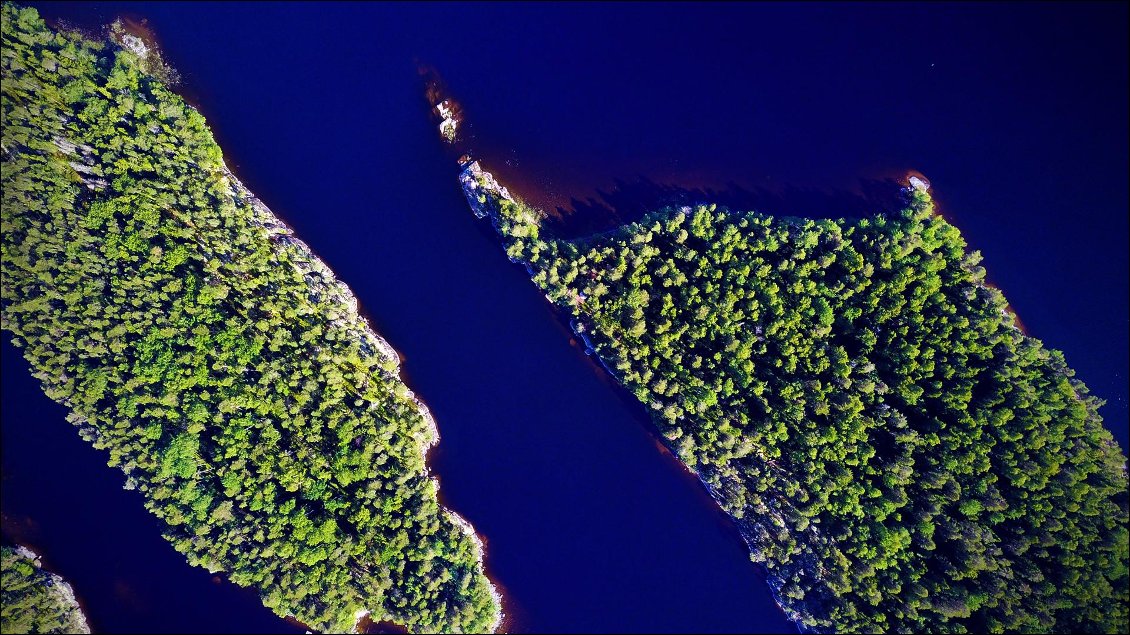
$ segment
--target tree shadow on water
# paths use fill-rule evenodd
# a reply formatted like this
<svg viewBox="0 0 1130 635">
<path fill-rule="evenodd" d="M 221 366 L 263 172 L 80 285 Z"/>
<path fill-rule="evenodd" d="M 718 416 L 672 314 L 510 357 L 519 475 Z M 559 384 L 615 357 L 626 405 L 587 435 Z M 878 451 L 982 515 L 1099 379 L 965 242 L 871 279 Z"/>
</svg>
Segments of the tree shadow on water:
<svg viewBox="0 0 1130 635">
<path fill-rule="evenodd" d="M 807 218 L 856 219 L 881 213 L 894 213 L 905 207 L 904 184 L 893 178 L 860 180 L 858 191 L 813 187 L 787 186 L 775 189 L 760 187 L 749 189 L 731 182 L 723 188 L 692 188 L 676 185 L 659 183 L 640 175 L 634 182 L 617 179 L 610 190 L 597 190 L 596 196 L 584 199 L 572 198 L 568 208 L 559 206 L 546 220 L 547 229 L 564 238 L 574 238 L 611 229 L 617 226 L 638 220 L 647 213 L 667 207 L 678 207 L 712 203 L 735 210 L 752 210 L 775 216 L 791 216 Z"/>
</svg>

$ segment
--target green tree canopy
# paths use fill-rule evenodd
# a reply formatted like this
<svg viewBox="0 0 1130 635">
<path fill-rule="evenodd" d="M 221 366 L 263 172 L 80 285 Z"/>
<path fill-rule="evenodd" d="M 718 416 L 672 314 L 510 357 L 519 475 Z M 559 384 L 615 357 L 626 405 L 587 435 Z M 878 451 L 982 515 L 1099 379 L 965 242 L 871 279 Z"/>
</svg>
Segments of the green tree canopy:
<svg viewBox="0 0 1130 635">
<path fill-rule="evenodd" d="M 511 258 L 524 262 L 547 297 L 573 314 L 576 327 L 610 371 L 652 411 L 656 425 L 680 459 L 696 471 L 722 506 L 736 519 L 756 561 L 763 562 L 786 612 L 807 630 L 857 632 L 1126 632 L 1128 596 L 1127 472 L 1125 459 L 1098 414 L 1099 401 L 1076 378 L 1061 354 L 1019 331 L 1001 293 L 986 284 L 978 253 L 969 251 L 958 230 L 935 213 L 928 193 L 914 192 L 903 213 L 854 221 L 780 218 L 707 206 L 659 211 L 611 232 L 567 242 L 538 231 L 538 211 L 494 193 L 487 202 Z M 467 188 L 470 196 L 493 192 L 486 178 Z"/>
<path fill-rule="evenodd" d="M 126 487 L 140 491 L 147 508 L 167 524 L 165 537 L 192 562 L 259 590 L 267 606 L 321 631 L 352 629 L 358 611 L 420 631 L 488 631 L 496 625 L 500 605 L 482 569 L 477 541 L 437 500 L 435 483 L 428 475 L 423 456 L 436 437 L 431 421 L 398 377 L 396 354 L 367 327 L 349 290 L 228 171 L 204 119 L 161 81 L 168 69 L 112 42 L 92 42 L 75 33 L 48 29 L 34 10 L 3 4 L 2 320 L 50 397 L 68 406 L 78 431 L 127 475 Z"/>
</svg>

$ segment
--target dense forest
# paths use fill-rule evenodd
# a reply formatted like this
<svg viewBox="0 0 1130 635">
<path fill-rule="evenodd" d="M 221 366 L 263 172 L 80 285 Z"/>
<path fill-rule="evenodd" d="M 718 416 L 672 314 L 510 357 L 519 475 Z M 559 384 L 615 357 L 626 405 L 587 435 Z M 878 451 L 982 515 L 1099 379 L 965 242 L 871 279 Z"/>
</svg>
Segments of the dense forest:
<svg viewBox="0 0 1130 635">
<path fill-rule="evenodd" d="M 437 483 L 428 476 L 424 453 L 437 437 L 428 412 L 399 379 L 397 354 L 368 328 L 350 291 L 230 173 L 203 117 L 168 88 L 168 70 L 144 41 L 116 27 L 103 43 L 67 31 L 49 29 L 34 10 L 3 4 L 3 78 L 2 321 L 50 397 L 68 406 L 77 432 L 126 474 L 125 487 L 138 490 L 147 508 L 167 523 L 166 537 L 192 564 L 223 572 L 237 584 L 259 588 L 265 606 L 319 630 L 349 630 L 362 610 L 417 631 L 488 631 L 497 625 L 499 602 L 482 570 L 480 545 L 467 524 L 437 504 Z"/>
<path fill-rule="evenodd" d="M 1001 292 L 986 284 L 979 252 L 969 251 L 958 230 L 936 213 L 926 188 L 908 188 L 905 212 L 853 221 L 780 218 L 704 205 L 659 211 L 616 230 L 571 241 L 547 236 L 540 212 L 513 198 L 473 162 L 460 177 L 475 214 L 491 216 L 511 259 L 523 263 L 549 299 L 572 315 L 574 329 L 615 377 L 644 403 L 669 447 L 699 476 L 740 527 L 756 561 L 764 563 L 781 605 L 806 631 L 857 632 L 1127 632 L 1128 591 L 1127 473 L 1125 459 L 1096 411 L 1101 404 L 1073 374 L 1061 354 L 1020 332 Z"/>
<path fill-rule="evenodd" d="M 14 633 L 89 633 L 90 630 L 70 587 L 61 577 L 42 569 L 35 554 L 23 548 L 4 545 L 0 547 L 0 632 L 7 634 Z"/>
</svg>

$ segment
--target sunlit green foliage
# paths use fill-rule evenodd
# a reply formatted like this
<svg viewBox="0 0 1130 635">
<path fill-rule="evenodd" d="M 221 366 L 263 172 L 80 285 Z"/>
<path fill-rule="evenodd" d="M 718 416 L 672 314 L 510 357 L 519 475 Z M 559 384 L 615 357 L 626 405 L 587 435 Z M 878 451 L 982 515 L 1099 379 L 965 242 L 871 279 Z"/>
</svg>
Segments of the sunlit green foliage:
<svg viewBox="0 0 1130 635">
<path fill-rule="evenodd" d="M 62 578 L 41 569 L 33 554 L 3 545 L 0 549 L 0 632 L 7 634 L 24 633 L 90 633 L 79 606 Z"/>
<path fill-rule="evenodd" d="M 46 28 L 34 10 L 3 5 L 3 220 L 2 319 L 50 397 L 69 406 L 78 431 L 127 475 L 126 486 L 142 492 L 146 507 L 168 524 L 166 536 L 193 564 L 224 572 L 237 584 L 257 587 L 266 605 L 321 630 L 347 630 L 360 608 L 416 630 L 481 631 L 489 628 L 496 610 L 474 540 L 440 507 L 422 455 L 435 436 L 411 395 L 396 376 L 396 361 L 370 333 L 347 289 L 226 172 L 220 151 L 200 114 L 174 94 L 130 51 Z"/>
<path fill-rule="evenodd" d="M 742 529 L 757 561 L 764 562 L 787 610 L 810 629 L 860 632 L 1127 632 L 1127 478 L 1123 456 L 1096 412 L 1100 404 L 1065 364 L 1062 354 L 1019 332 L 1000 292 L 985 284 L 978 252 L 969 252 L 957 229 L 935 214 L 928 194 L 918 192 L 901 215 L 849 221 L 782 219 L 703 206 L 663 211 L 615 231 L 571 242 L 539 236 L 538 214 L 521 203 L 495 199 L 493 216 L 511 257 L 530 264 L 534 280 L 552 300 L 574 314 L 582 333 L 612 373 L 650 409 L 657 426 L 681 459 L 696 470 Z"/>
</svg>

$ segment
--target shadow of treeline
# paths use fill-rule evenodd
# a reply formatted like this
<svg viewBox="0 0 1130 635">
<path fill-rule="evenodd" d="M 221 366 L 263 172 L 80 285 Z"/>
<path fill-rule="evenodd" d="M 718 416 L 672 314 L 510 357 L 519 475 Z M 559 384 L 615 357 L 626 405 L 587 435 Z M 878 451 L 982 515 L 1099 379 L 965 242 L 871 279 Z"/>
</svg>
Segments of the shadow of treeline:
<svg viewBox="0 0 1130 635">
<path fill-rule="evenodd" d="M 752 210 L 775 216 L 793 216 L 807 218 L 855 219 L 882 213 L 894 213 L 905 207 L 906 201 L 902 183 L 893 178 L 860 180 L 858 191 L 828 188 L 789 186 L 776 189 L 761 187 L 749 189 L 731 182 L 724 188 L 693 188 L 659 183 L 640 175 L 634 182 L 617 179 L 610 190 L 597 190 L 596 196 L 583 199 L 572 198 L 568 208 L 559 206 L 545 220 L 546 227 L 556 235 L 565 238 L 574 238 L 611 229 L 617 226 L 638 220 L 647 213 L 666 207 L 692 206 L 701 203 L 712 203 L 736 210 Z"/>
<path fill-rule="evenodd" d="M 397 635 L 406 634 L 410 632 L 407 628 L 394 623 L 385 621 L 379 622 L 374 622 L 367 616 L 360 620 L 356 629 L 359 633 L 383 635 Z"/>
</svg>

